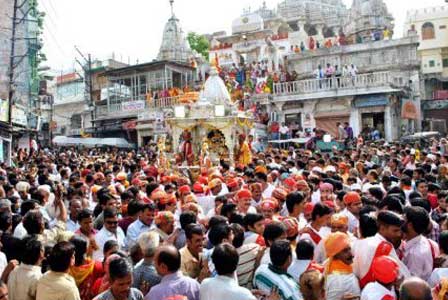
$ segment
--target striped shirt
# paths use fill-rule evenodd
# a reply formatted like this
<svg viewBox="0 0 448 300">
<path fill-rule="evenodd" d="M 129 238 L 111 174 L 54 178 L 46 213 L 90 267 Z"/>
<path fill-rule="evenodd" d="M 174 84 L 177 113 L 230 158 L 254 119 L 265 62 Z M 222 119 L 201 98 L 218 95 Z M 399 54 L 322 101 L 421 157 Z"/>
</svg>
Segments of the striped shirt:
<svg viewBox="0 0 448 300">
<path fill-rule="evenodd" d="M 252 287 L 252 281 L 254 273 L 257 256 L 260 250 L 260 245 L 253 243 L 249 244 L 245 244 L 238 248 L 237 251 L 239 255 L 239 261 L 236 272 L 237 272 L 238 280 L 239 285 L 251 289 Z"/>
<path fill-rule="evenodd" d="M 288 274 L 284 271 L 280 270 L 271 264 L 267 265 L 262 265 L 256 270 L 254 280 L 254 288 L 262 291 L 270 295 L 274 287 L 278 289 L 278 291 L 281 300 L 299 300 L 303 299 L 299 290 L 299 286 L 297 282 Z"/>
</svg>

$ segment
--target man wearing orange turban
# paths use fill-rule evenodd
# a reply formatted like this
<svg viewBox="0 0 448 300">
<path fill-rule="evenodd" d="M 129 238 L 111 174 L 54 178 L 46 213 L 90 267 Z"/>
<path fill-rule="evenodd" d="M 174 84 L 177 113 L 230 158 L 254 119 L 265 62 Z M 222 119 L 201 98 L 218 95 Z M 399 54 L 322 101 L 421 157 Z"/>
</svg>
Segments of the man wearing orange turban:
<svg viewBox="0 0 448 300">
<path fill-rule="evenodd" d="M 390 299 L 392 300 L 397 299 L 394 286 L 399 277 L 400 269 L 398 263 L 392 258 L 388 256 L 382 256 L 375 258 L 372 264 L 372 271 L 375 282 L 371 282 L 366 285 L 362 292 L 361 299 L 366 300 L 374 300 L 378 299 L 385 300 Z"/>
<path fill-rule="evenodd" d="M 343 197 L 343 201 L 346 207 L 341 213 L 342 214 L 348 217 L 348 230 L 353 234 L 357 235 L 357 233 L 359 226 L 359 214 L 362 207 L 362 203 L 360 195 L 356 192 L 349 192 Z"/>
<path fill-rule="evenodd" d="M 249 213 L 256 213 L 256 209 L 255 208 L 251 206 L 252 197 L 252 193 L 247 189 L 242 189 L 235 194 L 235 198 L 237 206 L 237 209 L 240 214 L 245 215 Z"/>
<path fill-rule="evenodd" d="M 152 230 L 158 234 L 160 238 L 160 242 L 163 242 L 168 239 L 169 236 L 173 233 L 174 229 L 174 215 L 172 212 L 168 211 L 161 211 L 159 212 L 158 212 L 154 220 L 156 227 L 156 228 Z"/>
<path fill-rule="evenodd" d="M 326 289 L 326 299 L 342 299 L 348 295 L 355 297 L 359 297 L 361 293 L 358 280 L 353 271 L 352 265 L 353 261 L 353 256 L 350 243 L 350 239 L 347 234 L 341 232 L 331 233 L 324 242 L 325 250 L 329 259 L 324 264 L 325 269 L 326 283 L 325 285 Z"/>
</svg>

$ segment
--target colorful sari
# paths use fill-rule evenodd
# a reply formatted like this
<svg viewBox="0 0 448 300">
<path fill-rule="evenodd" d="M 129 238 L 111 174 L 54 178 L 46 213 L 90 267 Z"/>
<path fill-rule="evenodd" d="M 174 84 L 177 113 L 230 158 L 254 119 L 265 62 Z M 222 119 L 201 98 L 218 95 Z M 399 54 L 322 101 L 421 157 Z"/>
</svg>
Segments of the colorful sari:
<svg viewBox="0 0 448 300">
<path fill-rule="evenodd" d="M 92 289 L 93 285 L 97 278 L 101 277 L 103 272 L 101 263 L 87 259 L 83 265 L 79 266 L 72 266 L 70 269 L 70 275 L 74 278 L 80 294 L 81 300 L 91 300 L 94 296 Z"/>
</svg>

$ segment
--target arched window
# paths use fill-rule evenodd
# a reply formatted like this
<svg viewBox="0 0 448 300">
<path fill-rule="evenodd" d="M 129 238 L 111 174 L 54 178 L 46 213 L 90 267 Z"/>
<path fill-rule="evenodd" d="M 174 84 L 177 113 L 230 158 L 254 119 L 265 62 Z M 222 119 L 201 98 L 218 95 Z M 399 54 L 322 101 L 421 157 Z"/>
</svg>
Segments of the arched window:
<svg viewBox="0 0 448 300">
<path fill-rule="evenodd" d="M 427 22 L 423 24 L 422 29 L 422 40 L 427 40 L 436 38 L 435 37 L 435 29 L 433 24 L 429 22 Z"/>
</svg>

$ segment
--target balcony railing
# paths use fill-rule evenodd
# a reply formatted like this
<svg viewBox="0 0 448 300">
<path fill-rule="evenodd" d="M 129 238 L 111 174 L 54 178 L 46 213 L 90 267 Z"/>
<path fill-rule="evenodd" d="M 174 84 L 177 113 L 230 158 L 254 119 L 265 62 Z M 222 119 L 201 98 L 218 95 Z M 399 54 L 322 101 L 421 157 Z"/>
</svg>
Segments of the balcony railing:
<svg viewBox="0 0 448 300">
<path fill-rule="evenodd" d="M 274 84 L 274 95 L 278 96 L 296 94 L 307 94 L 324 92 L 329 91 L 346 90 L 364 88 L 380 87 L 394 83 L 389 72 L 379 72 L 375 73 L 369 73 L 346 77 L 335 77 L 320 79 L 301 80 L 292 82 L 278 83 Z"/>
<path fill-rule="evenodd" d="M 165 108 L 173 107 L 179 105 L 187 105 L 184 103 L 179 102 L 179 96 L 175 97 L 170 97 L 166 98 L 154 99 L 149 102 L 144 100 L 132 101 L 111 104 L 107 105 L 97 106 L 96 109 L 97 118 L 100 117 L 136 117 L 142 110 L 147 110 Z M 139 105 L 135 105 L 135 109 L 131 109 L 133 105 L 128 104 L 138 104 Z"/>
</svg>

